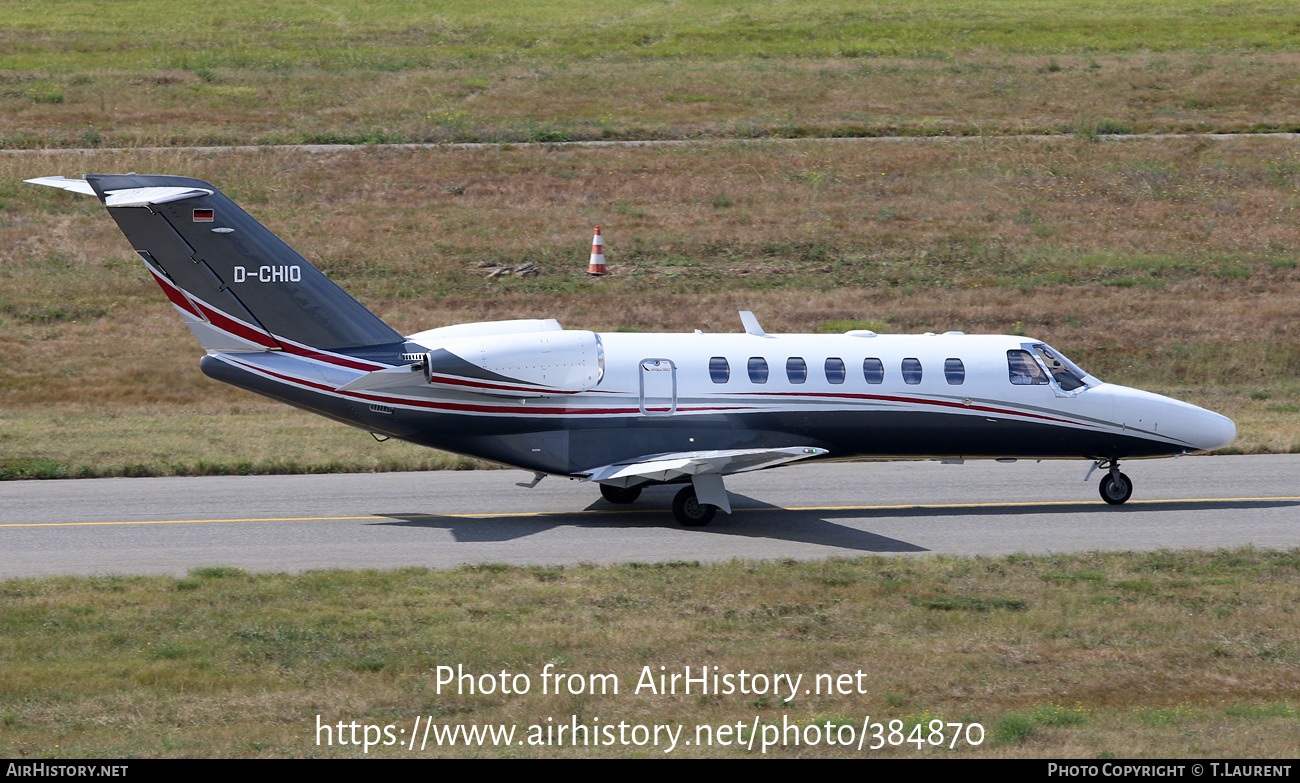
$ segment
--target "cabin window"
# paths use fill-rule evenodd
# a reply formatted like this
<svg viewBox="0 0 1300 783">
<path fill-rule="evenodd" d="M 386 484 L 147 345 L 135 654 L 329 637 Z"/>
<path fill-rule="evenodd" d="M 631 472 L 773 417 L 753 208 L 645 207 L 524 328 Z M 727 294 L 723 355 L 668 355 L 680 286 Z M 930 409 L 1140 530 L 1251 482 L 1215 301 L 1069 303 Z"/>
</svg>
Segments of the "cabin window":
<svg viewBox="0 0 1300 783">
<path fill-rule="evenodd" d="M 762 384 L 767 382 L 769 373 L 768 363 L 763 357 L 751 357 L 748 361 L 748 374 L 751 382 L 757 384 Z"/>
<path fill-rule="evenodd" d="M 905 358 L 902 362 L 901 369 L 903 378 L 905 383 L 911 385 L 916 385 L 921 383 L 922 377 L 922 366 L 918 359 L 914 358 Z"/>
<path fill-rule="evenodd" d="M 807 365 L 804 359 L 797 357 L 789 357 L 786 363 L 786 371 L 789 382 L 793 384 L 804 384 L 807 378 Z"/>
<path fill-rule="evenodd" d="M 724 357 L 712 357 L 709 362 L 709 370 L 712 381 L 717 384 L 728 383 L 730 371 L 728 360 Z"/>
<path fill-rule="evenodd" d="M 831 384 L 843 384 L 846 378 L 846 365 L 842 359 L 833 357 L 825 359 L 824 370 L 827 381 Z"/>
<path fill-rule="evenodd" d="M 1048 385 L 1047 376 L 1028 350 L 1008 350 L 1007 353 L 1010 382 L 1014 385 Z"/>
<path fill-rule="evenodd" d="M 865 380 L 869 384 L 882 384 L 884 377 L 884 367 L 882 361 L 877 358 L 866 358 L 863 362 L 863 372 Z"/>
<path fill-rule="evenodd" d="M 964 383 L 965 373 L 964 364 L 960 358 L 949 358 L 945 360 L 944 369 L 945 377 L 949 385 L 960 385 Z"/>
</svg>

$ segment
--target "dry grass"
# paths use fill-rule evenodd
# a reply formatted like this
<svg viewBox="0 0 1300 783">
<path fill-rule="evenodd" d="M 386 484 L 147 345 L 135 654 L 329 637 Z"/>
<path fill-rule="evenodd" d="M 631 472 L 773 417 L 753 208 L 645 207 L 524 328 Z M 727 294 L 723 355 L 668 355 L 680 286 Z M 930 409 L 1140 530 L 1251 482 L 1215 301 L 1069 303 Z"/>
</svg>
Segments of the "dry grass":
<svg viewBox="0 0 1300 783">
<path fill-rule="evenodd" d="M 0 621 L 0 738 L 8 757 L 281 757 L 362 755 L 356 748 L 315 746 L 315 719 L 409 727 L 417 714 L 450 724 L 569 722 L 665 722 L 686 724 L 769 723 L 880 720 L 982 722 L 988 737 L 981 746 L 950 751 L 904 745 L 873 752 L 893 757 L 1289 757 L 1300 717 L 1300 654 L 1294 636 L 1300 552 L 1233 551 L 989 558 L 869 558 L 812 562 L 637 565 L 566 568 L 483 566 L 455 570 L 257 575 L 221 568 L 196 569 L 186 579 L 113 577 L 13 580 L 0 584 L 5 610 Z M 633 692 L 643 666 L 679 671 L 686 666 L 776 674 L 863 674 L 851 695 L 799 694 L 791 704 L 755 695 L 655 695 Z M 524 696 L 438 694 L 435 667 L 462 664 L 469 673 L 527 673 L 534 687 Z M 547 662 L 566 674 L 616 673 L 619 695 L 542 695 L 539 675 Z M 517 747 L 479 751 L 436 749 L 418 755 L 663 756 L 653 749 Z M 771 750 L 777 756 L 859 755 L 857 751 L 823 746 Z M 673 755 L 750 756 L 746 749 L 681 747 Z M 370 755 L 409 756 L 396 748 L 372 748 Z"/>
<path fill-rule="evenodd" d="M 153 69 L 68 74 L 50 71 L 0 73 L 0 140 L 5 146 L 33 148 L 354 142 L 539 141 L 655 138 L 1213 132 L 1300 130 L 1300 81 L 1294 78 L 1300 54 L 1268 51 L 1250 54 L 1130 54 L 1090 57 L 965 56 L 937 59 L 803 57 L 786 59 L 595 61 L 509 65 L 475 63 L 389 72 L 294 69 L 288 72 L 230 69 Z"/>
<path fill-rule="evenodd" d="M 211 413 L 219 431 L 251 433 L 228 442 L 218 461 L 349 463 L 347 454 L 369 437 L 345 430 L 326 444 L 311 426 L 294 436 L 302 451 L 282 451 L 252 434 L 274 405 L 205 380 L 195 367 L 198 350 L 141 270 L 113 224 L 90 199 L 19 184 L 23 177 L 90 170 L 183 173 L 214 182 L 403 332 L 463 321 L 555 316 L 571 327 L 657 331 L 737 331 L 737 309 L 754 309 L 770 331 L 812 331 L 867 319 L 897 331 L 1025 333 L 1051 342 L 1100 378 L 1173 394 L 1223 411 L 1240 421 L 1240 451 L 1291 451 L 1300 446 L 1299 276 L 1293 251 L 1299 245 L 1300 160 L 1286 142 L 1242 139 L 1232 141 L 812 142 L 721 143 L 663 148 L 563 149 L 546 147 L 421 151 L 375 150 L 326 154 L 137 152 L 91 156 L 56 154 L 0 160 L 0 326 L 6 335 L 0 395 L 6 417 L 30 422 L 0 435 L 0 460 L 56 459 L 71 474 L 81 469 L 62 455 L 119 452 L 123 443 L 56 445 L 58 428 L 31 426 L 38 419 L 126 416 L 155 422 L 180 411 Z M 192 471 L 210 444 L 197 432 L 192 442 L 142 450 L 140 460 L 161 472 Z M 612 276 L 596 282 L 584 277 L 591 225 L 603 225 Z M 481 265 L 533 261 L 544 269 L 538 278 L 488 280 Z M 138 461 L 104 456 L 83 464 L 110 473 Z"/>
<path fill-rule="evenodd" d="M 824 0 L 815 6 L 766 3 L 740 7 L 712 0 L 634 6 L 570 0 L 512 6 L 509 14 L 470 3 L 355 2 L 265 4 L 230 0 L 215 20 L 207 9 L 143 0 L 104 3 L 72 0 L 54 5 L 10 4 L 0 10 L 0 145 L 24 148 L 347 141 L 538 141 L 570 139 L 870 135 L 1284 130 L 1300 128 L 1300 82 L 1295 79 L 1297 43 L 1289 9 L 1274 0 L 1237 0 L 1230 9 L 1204 0 L 1153 0 L 1134 6 L 1082 6 L 1068 0 L 985 0 L 951 3 Z M 140 22 L 157 16 L 168 20 L 161 28 Z"/>
</svg>

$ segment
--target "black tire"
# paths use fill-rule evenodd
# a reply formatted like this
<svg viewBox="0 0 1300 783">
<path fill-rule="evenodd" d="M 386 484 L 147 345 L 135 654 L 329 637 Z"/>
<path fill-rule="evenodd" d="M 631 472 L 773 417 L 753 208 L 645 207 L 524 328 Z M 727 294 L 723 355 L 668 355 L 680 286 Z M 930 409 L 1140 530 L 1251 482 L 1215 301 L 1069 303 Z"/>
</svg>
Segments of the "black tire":
<svg viewBox="0 0 1300 783">
<path fill-rule="evenodd" d="M 1126 475 L 1121 472 L 1109 473 L 1103 477 L 1099 485 L 1099 494 L 1106 503 L 1113 505 L 1120 505 L 1129 500 L 1133 490 L 1133 483 Z"/>
<path fill-rule="evenodd" d="M 672 507 L 675 518 L 681 525 L 691 527 L 708 525 L 716 513 L 717 507 L 713 505 L 700 503 L 697 498 L 693 486 L 688 485 L 678 492 L 674 498 Z"/>
<path fill-rule="evenodd" d="M 620 487 L 608 484 L 600 484 L 600 490 L 604 499 L 611 503 L 618 504 L 630 504 L 638 499 L 642 490 L 642 486 Z"/>
</svg>

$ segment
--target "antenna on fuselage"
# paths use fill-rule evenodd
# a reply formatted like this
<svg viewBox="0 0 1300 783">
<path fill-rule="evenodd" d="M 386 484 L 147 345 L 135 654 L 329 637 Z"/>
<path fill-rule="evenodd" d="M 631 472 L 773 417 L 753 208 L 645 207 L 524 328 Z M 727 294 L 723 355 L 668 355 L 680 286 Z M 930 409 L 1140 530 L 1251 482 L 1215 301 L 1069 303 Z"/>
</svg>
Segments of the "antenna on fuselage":
<svg viewBox="0 0 1300 783">
<path fill-rule="evenodd" d="M 762 328 L 754 314 L 750 311 L 738 311 L 747 334 L 761 337 L 769 337 Z"/>
</svg>

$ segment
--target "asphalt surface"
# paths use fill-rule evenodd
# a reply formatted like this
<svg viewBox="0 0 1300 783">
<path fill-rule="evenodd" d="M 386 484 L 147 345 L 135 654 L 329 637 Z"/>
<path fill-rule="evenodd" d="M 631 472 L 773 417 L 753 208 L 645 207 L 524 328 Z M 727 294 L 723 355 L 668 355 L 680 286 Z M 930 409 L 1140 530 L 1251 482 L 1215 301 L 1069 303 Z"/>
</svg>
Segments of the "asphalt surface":
<svg viewBox="0 0 1300 783">
<path fill-rule="evenodd" d="M 1080 461 L 942 464 L 934 462 L 807 464 L 727 478 L 735 514 L 717 516 L 707 528 L 680 528 L 668 510 L 676 487 L 652 487 L 632 506 L 614 506 L 601 499 L 597 486 L 550 477 L 531 490 L 514 486 L 532 476 L 512 471 L 0 482 L 0 578 L 66 574 L 184 574 L 193 567 L 220 565 L 270 572 L 334 568 L 442 567 L 483 562 L 542 565 L 642 561 L 813 558 L 870 554 L 919 555 L 938 553 L 959 555 L 1253 546 L 1273 548 L 1300 547 L 1300 454 L 1187 458 L 1128 462 L 1123 469 L 1136 483 L 1132 501 L 1117 508 L 1100 502 L 1097 473 L 1084 483 L 1088 463 Z"/>
</svg>

